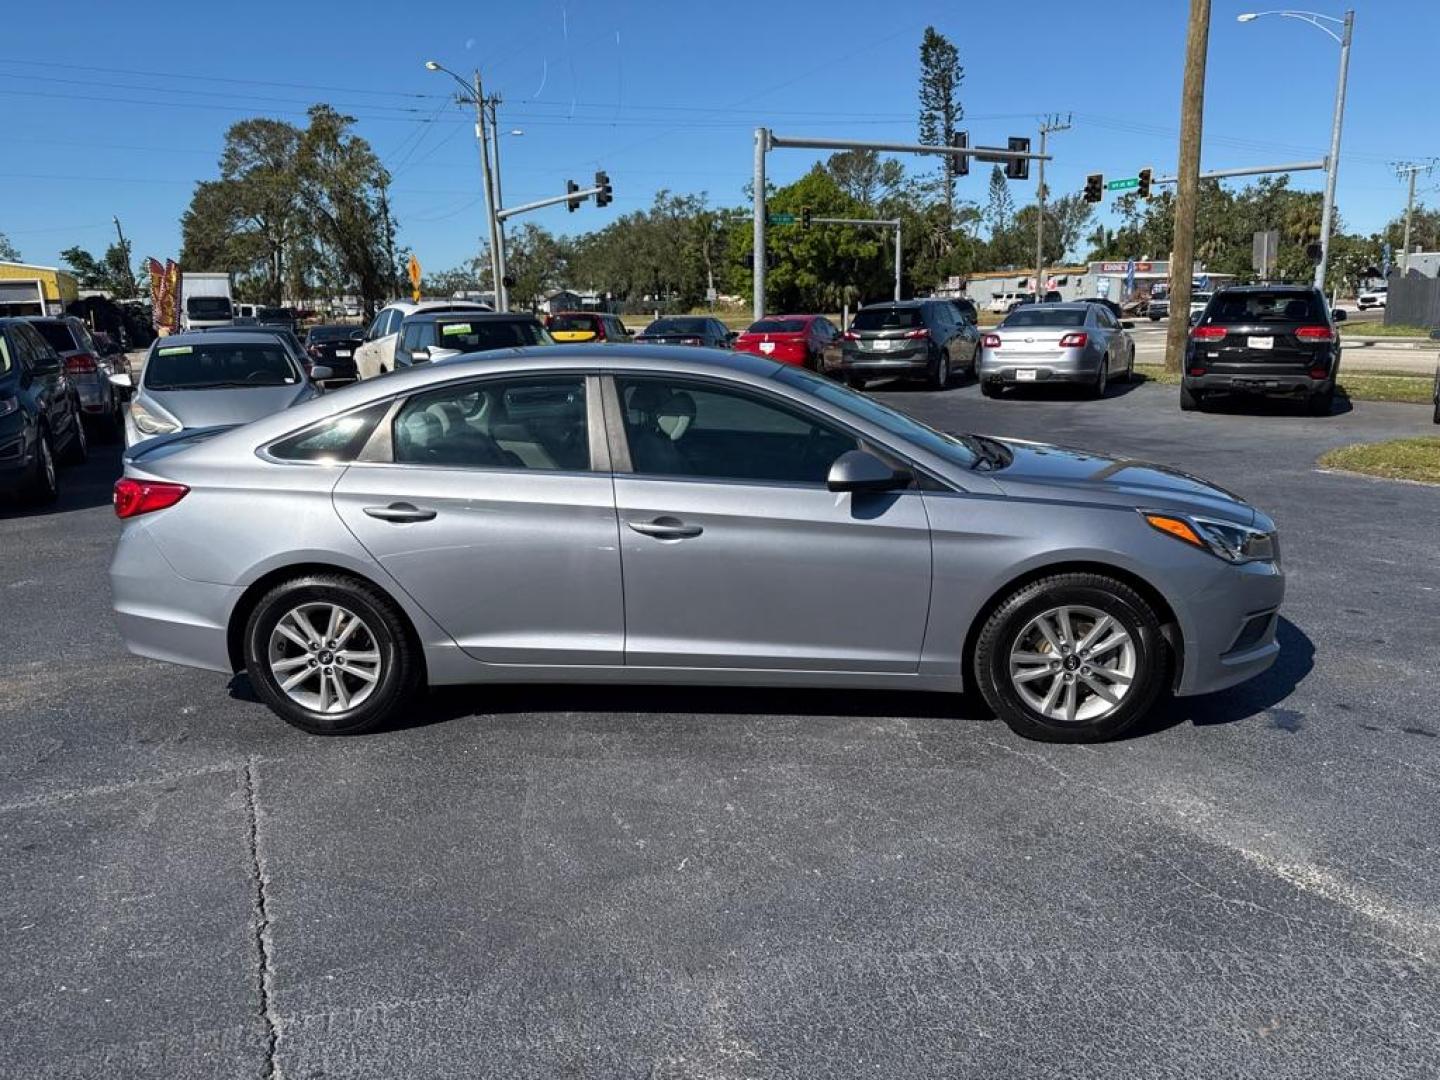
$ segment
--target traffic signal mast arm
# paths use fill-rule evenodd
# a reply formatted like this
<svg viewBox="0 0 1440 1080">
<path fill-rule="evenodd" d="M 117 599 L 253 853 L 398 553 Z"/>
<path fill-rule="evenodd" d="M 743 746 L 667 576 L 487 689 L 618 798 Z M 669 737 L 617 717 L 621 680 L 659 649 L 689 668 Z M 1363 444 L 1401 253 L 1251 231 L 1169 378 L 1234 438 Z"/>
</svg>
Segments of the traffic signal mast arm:
<svg viewBox="0 0 1440 1080">
<path fill-rule="evenodd" d="M 500 209 L 496 214 L 497 219 L 504 220 L 516 215 L 559 204 L 573 201 L 577 204 L 585 199 L 603 194 L 608 195 L 609 189 L 606 184 L 587 188 L 573 190 L 563 194 L 509 208 Z"/>
</svg>

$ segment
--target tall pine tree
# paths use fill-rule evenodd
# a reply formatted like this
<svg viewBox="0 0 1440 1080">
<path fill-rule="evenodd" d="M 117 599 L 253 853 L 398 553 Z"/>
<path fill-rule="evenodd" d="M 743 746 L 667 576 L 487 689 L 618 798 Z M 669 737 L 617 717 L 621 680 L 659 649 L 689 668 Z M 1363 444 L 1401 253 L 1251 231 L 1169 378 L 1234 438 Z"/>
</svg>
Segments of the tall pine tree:
<svg viewBox="0 0 1440 1080">
<path fill-rule="evenodd" d="M 921 144 L 939 146 L 949 144 L 963 115 L 958 94 L 964 75 L 956 47 L 933 27 L 926 27 L 920 48 L 919 135 Z M 953 227 L 955 175 L 953 160 L 946 155 L 941 171 L 947 214 L 947 223 Z"/>
</svg>

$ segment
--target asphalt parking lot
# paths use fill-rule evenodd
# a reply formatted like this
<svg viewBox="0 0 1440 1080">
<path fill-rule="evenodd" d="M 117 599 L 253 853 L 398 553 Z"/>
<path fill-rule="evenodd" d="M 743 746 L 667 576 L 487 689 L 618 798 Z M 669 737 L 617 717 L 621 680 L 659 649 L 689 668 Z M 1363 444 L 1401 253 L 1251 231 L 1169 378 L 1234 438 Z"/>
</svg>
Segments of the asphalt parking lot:
<svg viewBox="0 0 1440 1080">
<path fill-rule="evenodd" d="M 1099 403 L 1055 395 L 985 401 L 972 383 L 942 394 L 879 388 L 880 396 L 942 426 L 1115 450 L 1180 466 L 1250 497 L 1279 521 L 1289 586 L 1279 664 L 1261 679 L 1216 696 L 1172 702 L 1162 722 L 1121 743 L 1084 748 L 1028 744 L 962 702 L 919 694 L 562 688 L 471 689 L 434 694 L 403 729 L 351 740 L 312 739 L 282 725 L 237 681 L 128 657 L 111 622 L 105 572 L 118 526 L 107 504 L 119 454 L 108 447 L 68 474 L 57 511 L 0 510 L 0 842 L 0 1077 L 1214 1077 L 1426 1076 L 1440 1072 L 1440 909 L 1434 885 L 1440 850 L 1440 490 L 1315 471 L 1314 458 L 1336 444 L 1432 431 L 1423 406 L 1363 402 L 1320 420 L 1283 407 L 1181 415 L 1173 386 L 1116 387 Z"/>
</svg>

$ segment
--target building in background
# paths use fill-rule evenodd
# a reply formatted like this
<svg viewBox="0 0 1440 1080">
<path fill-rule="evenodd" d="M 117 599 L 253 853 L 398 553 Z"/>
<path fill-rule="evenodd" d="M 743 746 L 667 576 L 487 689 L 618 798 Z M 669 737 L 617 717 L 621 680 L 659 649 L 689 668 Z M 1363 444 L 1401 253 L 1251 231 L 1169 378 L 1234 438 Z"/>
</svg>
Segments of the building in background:
<svg viewBox="0 0 1440 1080">
<path fill-rule="evenodd" d="M 78 280 L 73 274 L 57 268 L 14 262 L 0 262 L 0 316 L 45 315 L 60 315 L 65 313 L 66 306 L 79 298 Z"/>
</svg>

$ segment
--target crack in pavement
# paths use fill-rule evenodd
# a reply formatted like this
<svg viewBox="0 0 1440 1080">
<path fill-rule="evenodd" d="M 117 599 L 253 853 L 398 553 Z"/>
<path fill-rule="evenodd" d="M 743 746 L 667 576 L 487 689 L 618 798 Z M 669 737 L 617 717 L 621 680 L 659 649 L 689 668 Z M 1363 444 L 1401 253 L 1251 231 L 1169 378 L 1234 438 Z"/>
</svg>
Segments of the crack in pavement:
<svg viewBox="0 0 1440 1080">
<path fill-rule="evenodd" d="M 247 842 L 251 861 L 251 874 L 255 889 L 254 907 L 255 919 L 253 934 L 257 957 L 256 978 L 261 1018 L 265 1026 L 266 1037 L 264 1077 L 268 1080 L 275 1080 L 279 1075 L 276 1056 L 279 1033 L 279 1023 L 273 1007 L 273 944 L 268 907 L 268 891 L 269 879 L 261 849 L 255 770 L 256 758 L 248 758 L 243 771 L 248 830 Z"/>
</svg>

